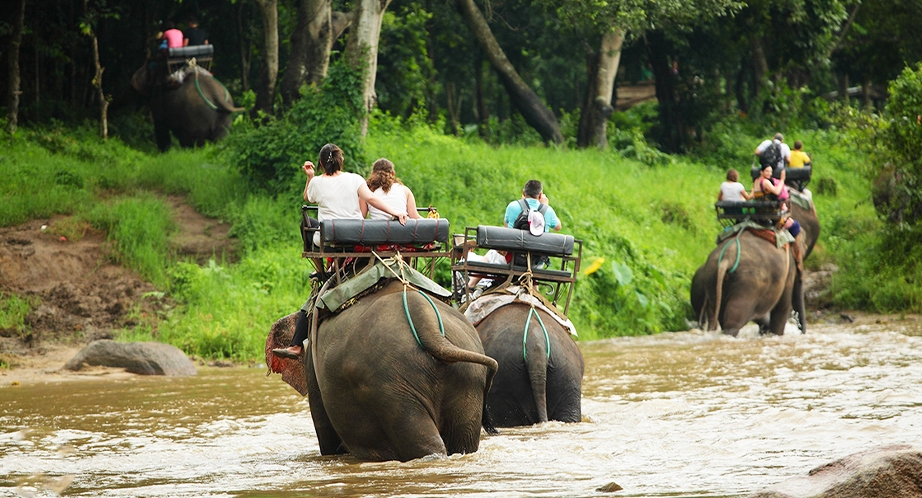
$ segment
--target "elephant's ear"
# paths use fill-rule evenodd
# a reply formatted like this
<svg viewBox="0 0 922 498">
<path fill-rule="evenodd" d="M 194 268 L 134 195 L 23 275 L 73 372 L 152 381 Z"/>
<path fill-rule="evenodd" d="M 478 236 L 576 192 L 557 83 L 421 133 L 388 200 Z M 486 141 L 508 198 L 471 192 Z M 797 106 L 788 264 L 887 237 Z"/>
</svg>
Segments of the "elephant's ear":
<svg viewBox="0 0 922 498">
<path fill-rule="evenodd" d="M 143 66 L 134 73 L 131 79 L 131 84 L 135 91 L 147 98 L 150 94 L 147 66 Z"/>
</svg>

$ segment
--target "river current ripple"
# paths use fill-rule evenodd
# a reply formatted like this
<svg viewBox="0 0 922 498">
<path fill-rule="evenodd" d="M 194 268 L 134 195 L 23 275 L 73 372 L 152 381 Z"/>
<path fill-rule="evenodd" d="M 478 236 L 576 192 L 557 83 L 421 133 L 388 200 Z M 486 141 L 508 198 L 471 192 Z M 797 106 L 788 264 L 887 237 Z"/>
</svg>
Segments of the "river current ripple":
<svg viewBox="0 0 922 498">
<path fill-rule="evenodd" d="M 134 377 L 128 380 L 88 380 L 0 387 L 0 496 L 41 496 L 148 497 L 321 496 L 505 496 L 736 497 L 751 493 L 847 454 L 890 443 L 922 444 L 922 335 L 919 321 L 894 319 L 860 324 L 811 326 L 809 333 L 760 338 L 750 325 L 736 339 L 709 332 L 692 331 L 579 343 L 587 362 L 583 393 L 583 424 L 546 423 L 539 426 L 502 430 L 499 436 L 483 436 L 479 452 L 400 463 L 367 463 L 348 456 L 323 457 L 319 453 L 307 402 L 275 376 L 265 377 L 264 369 L 201 367 L 198 376 L 187 378 Z M 624 489 L 611 495 L 597 489 L 614 482 Z"/>
</svg>

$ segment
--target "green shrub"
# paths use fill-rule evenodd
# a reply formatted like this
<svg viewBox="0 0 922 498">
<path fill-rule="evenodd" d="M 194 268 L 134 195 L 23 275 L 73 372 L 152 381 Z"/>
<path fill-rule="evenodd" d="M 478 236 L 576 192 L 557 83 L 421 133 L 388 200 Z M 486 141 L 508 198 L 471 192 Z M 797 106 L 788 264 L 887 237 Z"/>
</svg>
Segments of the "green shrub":
<svg viewBox="0 0 922 498">
<path fill-rule="evenodd" d="M 220 145 L 221 157 L 235 168 L 255 186 L 272 193 L 289 195 L 303 190 L 305 177 L 300 171 L 304 160 L 311 160 L 318 164 L 317 155 L 324 144 L 333 142 L 343 149 L 345 157 L 344 170 L 363 173 L 367 170 L 361 134 L 361 121 L 365 113 L 359 74 L 349 69 L 342 61 L 331 66 L 327 77 L 321 87 L 302 87 L 302 97 L 281 117 L 263 117 L 257 121 L 238 118 L 230 135 Z"/>
</svg>

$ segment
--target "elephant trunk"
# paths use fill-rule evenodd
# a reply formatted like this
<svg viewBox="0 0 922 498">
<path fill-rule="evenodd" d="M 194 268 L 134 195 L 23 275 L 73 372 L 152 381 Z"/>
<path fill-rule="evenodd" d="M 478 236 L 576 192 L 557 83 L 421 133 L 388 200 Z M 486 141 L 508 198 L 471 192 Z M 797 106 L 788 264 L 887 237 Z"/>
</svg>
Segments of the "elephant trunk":
<svg viewBox="0 0 922 498">
<path fill-rule="evenodd" d="M 548 351 L 550 345 L 545 342 L 545 334 L 539 329 L 532 333 L 531 332 L 535 325 L 526 327 L 526 347 L 525 360 L 533 395 L 537 410 L 538 423 L 548 422 L 547 400 L 547 387 Z"/>
</svg>

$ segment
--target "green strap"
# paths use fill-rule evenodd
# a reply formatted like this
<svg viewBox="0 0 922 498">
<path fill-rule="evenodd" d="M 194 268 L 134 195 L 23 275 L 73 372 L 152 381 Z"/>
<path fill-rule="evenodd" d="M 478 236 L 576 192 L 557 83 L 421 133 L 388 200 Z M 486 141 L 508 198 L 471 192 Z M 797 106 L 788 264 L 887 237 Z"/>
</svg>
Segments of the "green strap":
<svg viewBox="0 0 922 498">
<path fill-rule="evenodd" d="M 738 266 L 740 261 L 741 251 L 741 247 L 739 242 L 739 238 L 743 231 L 744 230 L 739 230 L 736 236 L 730 241 L 736 243 L 736 260 L 732 268 L 730 269 L 729 273 L 734 273 Z M 724 253 L 730 244 L 729 241 L 722 249 L 719 255 L 718 262 L 718 267 L 722 259 Z"/>
<path fill-rule="evenodd" d="M 530 322 L 532 314 L 536 317 L 544 333 L 546 342 L 546 351 L 547 357 L 549 360 L 551 351 L 550 352 L 551 347 L 547 330 L 541 318 L 537 313 L 534 307 L 531 307 L 526 322 L 523 337 L 523 358 L 527 361 L 527 354 L 526 345 Z"/>
<path fill-rule="evenodd" d="M 418 344 L 423 347 L 410 314 L 408 305 L 406 288 L 405 286 L 402 295 L 403 304 L 406 316 L 412 332 Z M 444 338 L 445 334 L 445 331 L 441 315 L 431 298 L 419 289 L 417 290 L 429 303 L 435 311 L 438 321 L 440 333 Z"/>
<path fill-rule="evenodd" d="M 218 107 L 209 100 L 204 94 L 200 87 L 199 80 L 199 74 L 197 69 L 195 69 L 195 86 L 199 94 L 203 100 L 210 108 L 214 110 L 218 110 Z M 227 91 L 225 87 L 225 94 Z M 226 95 L 225 98 L 226 101 Z"/>
</svg>

